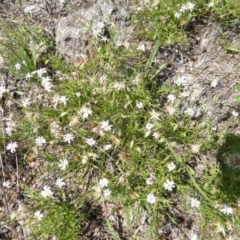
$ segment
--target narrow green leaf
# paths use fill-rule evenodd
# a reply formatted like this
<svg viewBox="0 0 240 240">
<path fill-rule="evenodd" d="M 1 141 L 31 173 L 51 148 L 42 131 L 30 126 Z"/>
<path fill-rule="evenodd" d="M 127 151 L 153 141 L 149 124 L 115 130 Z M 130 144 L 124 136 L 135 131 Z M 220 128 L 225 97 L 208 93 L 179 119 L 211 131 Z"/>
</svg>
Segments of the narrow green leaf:
<svg viewBox="0 0 240 240">
<path fill-rule="evenodd" d="M 146 132 L 146 134 L 144 136 L 144 138 L 147 138 L 151 133 L 151 131 L 150 131 Z"/>
<path fill-rule="evenodd" d="M 157 53 L 158 49 L 160 45 L 160 42 L 157 42 L 152 51 L 149 59 L 147 64 L 147 68 L 145 73 L 144 76 L 146 77 L 148 74 L 152 63 Z"/>
<path fill-rule="evenodd" d="M 60 114 L 60 117 L 62 117 L 68 114 L 68 112 L 64 112 Z"/>
<path fill-rule="evenodd" d="M 112 235 L 115 240 L 121 240 L 119 236 L 115 230 L 113 228 L 108 220 L 106 219 L 107 226 L 110 234 Z"/>
<path fill-rule="evenodd" d="M 165 140 L 165 141 L 169 149 L 172 153 L 174 157 L 178 162 L 182 163 L 182 161 L 181 157 L 177 156 L 172 147 L 166 139 Z"/>
<path fill-rule="evenodd" d="M 30 42 L 30 48 L 32 56 L 33 66 L 34 64 L 34 69 L 36 69 L 36 48 L 35 43 L 32 39 Z"/>
</svg>

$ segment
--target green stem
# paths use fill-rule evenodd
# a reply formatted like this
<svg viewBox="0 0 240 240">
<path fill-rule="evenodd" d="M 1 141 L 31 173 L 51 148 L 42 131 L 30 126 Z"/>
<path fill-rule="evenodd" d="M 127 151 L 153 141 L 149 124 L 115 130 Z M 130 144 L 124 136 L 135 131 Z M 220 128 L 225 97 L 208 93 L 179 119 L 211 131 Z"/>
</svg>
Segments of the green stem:
<svg viewBox="0 0 240 240">
<path fill-rule="evenodd" d="M 194 186 L 199 192 L 202 196 L 210 202 L 212 202 L 212 200 L 206 196 L 206 195 L 198 185 L 195 180 L 192 176 L 189 170 L 187 168 L 188 174 L 189 172 L 189 176 L 191 180 L 191 181 Z"/>
</svg>

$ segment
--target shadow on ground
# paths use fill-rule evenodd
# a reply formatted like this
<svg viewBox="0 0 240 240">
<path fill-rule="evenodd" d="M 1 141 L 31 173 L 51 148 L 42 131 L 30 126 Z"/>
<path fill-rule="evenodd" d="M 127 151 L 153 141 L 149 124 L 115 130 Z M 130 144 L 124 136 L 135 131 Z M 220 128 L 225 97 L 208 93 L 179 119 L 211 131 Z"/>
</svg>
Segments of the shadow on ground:
<svg viewBox="0 0 240 240">
<path fill-rule="evenodd" d="M 221 192 L 225 195 L 221 198 L 227 203 L 234 204 L 238 205 L 239 197 L 240 199 L 240 187 L 239 189 L 240 183 L 240 137 L 231 133 L 226 135 L 224 144 L 221 147 L 218 151 L 217 156 L 217 160 L 220 164 L 221 168 L 222 179 L 220 189 L 221 187 Z"/>
</svg>

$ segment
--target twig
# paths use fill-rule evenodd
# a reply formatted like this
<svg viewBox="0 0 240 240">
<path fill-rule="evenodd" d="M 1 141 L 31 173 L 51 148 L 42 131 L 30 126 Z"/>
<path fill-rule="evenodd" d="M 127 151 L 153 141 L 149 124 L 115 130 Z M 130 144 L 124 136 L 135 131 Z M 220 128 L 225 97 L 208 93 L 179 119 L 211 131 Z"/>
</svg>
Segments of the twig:
<svg viewBox="0 0 240 240">
<path fill-rule="evenodd" d="M 16 159 L 16 164 L 17 172 L 16 170 L 17 176 L 17 186 L 16 184 L 17 189 L 17 193 L 19 193 L 19 176 L 18 172 L 19 174 L 18 167 L 18 162 L 17 155 L 15 159 Z"/>
<path fill-rule="evenodd" d="M 5 204 L 6 202 L 6 206 L 8 214 L 9 216 L 10 213 L 7 200 L 6 195 L 5 188 L 4 190 L 3 184 L 3 180 L 5 183 L 5 175 L 3 167 L 2 157 L 0 153 L 0 158 L 2 173 L 1 184 L 3 189 Z"/>
<path fill-rule="evenodd" d="M 6 205 L 8 216 L 10 213 L 10 212 L 7 199 L 5 189 L 3 186 L 3 182 L 5 182 L 5 174 L 3 165 L 2 156 L 0 153 L 0 161 L 2 172 L 1 184 L 3 189 L 4 197 L 4 198 Z M 1 124 L 2 125 L 2 129 L 3 139 L 5 139 L 5 134 L 4 129 L 5 131 L 3 124 L 4 126 L 3 120 Z M 4 140 L 3 142 L 4 150 L 6 149 L 5 142 Z M 2 113 L 2 114 L 4 113 L 3 109 L 1 107 Z M 6 157 L 3 159 L 5 160 L 5 165 L 6 163 Z M 6 152 L 5 151 L 5 156 L 6 156 Z M 2 118 L 1 119 L 2 121 Z"/>
</svg>

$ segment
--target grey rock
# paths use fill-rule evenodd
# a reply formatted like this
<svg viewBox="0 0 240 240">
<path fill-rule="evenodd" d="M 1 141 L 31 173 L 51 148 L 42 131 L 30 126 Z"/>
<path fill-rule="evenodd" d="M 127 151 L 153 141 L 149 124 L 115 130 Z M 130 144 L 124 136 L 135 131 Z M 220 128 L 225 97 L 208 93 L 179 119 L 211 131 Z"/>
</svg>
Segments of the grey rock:
<svg viewBox="0 0 240 240">
<path fill-rule="evenodd" d="M 62 55 L 70 58 L 73 62 L 82 59 L 86 58 L 91 50 L 92 46 L 92 36 L 96 37 L 100 40 L 106 40 L 111 38 L 115 43 L 122 43 L 129 40 L 133 31 L 133 28 L 130 24 L 130 13 L 122 6 L 110 0 L 98 0 L 92 6 L 87 9 L 81 9 L 66 17 L 61 18 L 57 21 L 56 26 L 56 44 L 58 52 Z"/>
</svg>

